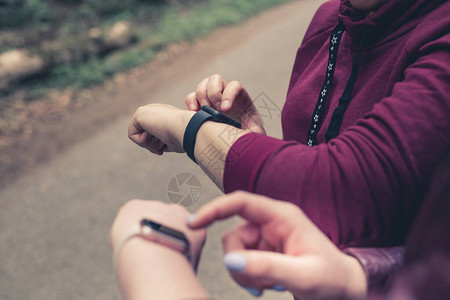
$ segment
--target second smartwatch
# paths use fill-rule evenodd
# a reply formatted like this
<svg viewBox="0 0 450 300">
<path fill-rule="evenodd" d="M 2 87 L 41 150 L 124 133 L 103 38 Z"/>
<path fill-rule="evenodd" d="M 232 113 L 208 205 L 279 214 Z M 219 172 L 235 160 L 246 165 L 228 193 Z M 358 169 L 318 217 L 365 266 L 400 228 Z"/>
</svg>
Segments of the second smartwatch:
<svg viewBox="0 0 450 300">
<path fill-rule="evenodd" d="M 233 126 L 237 128 L 241 128 L 241 124 L 238 122 L 226 116 L 212 108 L 208 106 L 203 106 L 191 119 L 188 124 L 185 131 L 183 139 L 183 147 L 187 155 L 196 163 L 197 163 L 194 155 L 194 151 L 197 133 L 203 123 L 207 121 L 212 121 L 227 124 Z"/>
<path fill-rule="evenodd" d="M 186 256 L 195 269 L 197 262 L 192 260 L 190 248 L 190 243 L 182 232 L 176 230 L 149 219 L 142 219 L 138 224 L 134 224 L 129 230 L 117 243 L 115 247 L 113 256 L 115 265 L 117 266 L 120 253 L 124 245 L 131 239 L 135 237 L 140 237 L 158 244 L 165 246 L 181 253 Z"/>
</svg>

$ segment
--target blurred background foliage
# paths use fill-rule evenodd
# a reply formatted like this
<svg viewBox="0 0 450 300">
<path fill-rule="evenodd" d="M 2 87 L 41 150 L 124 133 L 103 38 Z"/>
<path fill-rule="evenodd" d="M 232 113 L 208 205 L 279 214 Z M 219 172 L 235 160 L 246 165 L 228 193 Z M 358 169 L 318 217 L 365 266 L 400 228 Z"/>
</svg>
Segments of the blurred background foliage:
<svg viewBox="0 0 450 300">
<path fill-rule="evenodd" d="M 134 8 L 140 4 L 145 3 L 149 5 L 174 4 L 175 2 L 186 3 L 190 1 L 150 0 L 145 1 L 131 0 L 54 0 L 50 1 L 42 0 L 0 0 L 0 28 L 8 28 L 19 26 L 23 27 L 32 24 L 46 23 L 59 19 L 65 7 L 69 13 L 75 9 L 82 15 L 89 17 L 98 17 L 111 15 L 125 10 L 129 10 Z"/>
<path fill-rule="evenodd" d="M 48 5 L 45 1 L 39 0 L 0 0 L 0 28 L 20 26 L 24 24 L 30 24 L 49 21 L 50 17 L 50 9 Z"/>
<path fill-rule="evenodd" d="M 21 171 L 58 152 L 68 144 L 92 132 L 92 128 L 109 121 L 121 105 L 116 103 L 117 108 L 106 109 L 100 114 L 91 115 L 89 108 L 108 100 L 113 93 L 126 91 L 129 81 L 138 80 L 138 75 L 158 68 L 189 51 L 191 41 L 219 27 L 237 24 L 266 9 L 281 3 L 294 0 L 0 0 L 0 178 L 12 178 Z M 156 63 L 135 72 L 124 72 L 154 59 Z M 66 127 L 78 127 L 67 137 Z"/>
<path fill-rule="evenodd" d="M 43 96 L 48 89 L 63 89 L 68 88 L 83 89 L 99 83 L 116 73 L 124 71 L 149 61 L 159 52 L 171 44 L 186 41 L 191 41 L 219 27 L 239 23 L 264 9 L 289 0 L 0 0 L 0 98 L 18 89 L 25 90 L 29 100 Z M 7 61 L 8 57 L 23 58 L 23 65 L 31 64 L 26 59 L 34 63 L 33 68 L 24 69 L 16 76 L 9 71 L 1 72 L 2 58 Z M 18 69 L 11 65 L 10 70 Z M 15 55 L 6 56 L 7 53 Z"/>
</svg>

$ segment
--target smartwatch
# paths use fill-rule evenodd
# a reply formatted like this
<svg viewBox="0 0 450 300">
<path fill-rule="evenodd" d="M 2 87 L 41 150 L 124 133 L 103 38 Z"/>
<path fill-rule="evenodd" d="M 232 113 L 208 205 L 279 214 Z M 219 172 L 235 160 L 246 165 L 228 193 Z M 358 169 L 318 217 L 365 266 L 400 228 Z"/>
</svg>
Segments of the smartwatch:
<svg viewBox="0 0 450 300">
<path fill-rule="evenodd" d="M 142 219 L 137 225 L 130 229 L 130 231 L 122 237 L 115 247 L 113 257 L 115 266 L 117 264 L 120 252 L 126 242 L 135 237 L 140 237 L 147 240 L 167 247 L 177 251 L 185 255 L 191 264 L 194 264 L 191 258 L 189 242 L 183 233 L 174 229 L 170 228 L 159 223 L 148 219 Z"/>
<path fill-rule="evenodd" d="M 196 136 L 199 129 L 204 122 L 208 121 L 212 121 L 227 124 L 233 126 L 237 128 L 241 128 L 241 124 L 239 122 L 232 119 L 226 116 L 212 108 L 208 106 L 203 106 L 191 119 L 188 124 L 185 131 L 183 139 L 183 147 L 187 155 L 197 164 L 194 154 L 194 149 L 196 140 Z"/>
</svg>

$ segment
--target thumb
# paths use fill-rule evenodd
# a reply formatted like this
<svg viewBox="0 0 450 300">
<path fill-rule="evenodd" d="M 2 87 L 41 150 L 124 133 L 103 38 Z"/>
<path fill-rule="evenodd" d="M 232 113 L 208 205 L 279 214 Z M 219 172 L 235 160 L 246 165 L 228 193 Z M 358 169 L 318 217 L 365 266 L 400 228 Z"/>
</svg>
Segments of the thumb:
<svg viewBox="0 0 450 300">
<path fill-rule="evenodd" d="M 262 289 L 275 287 L 279 290 L 283 287 L 292 291 L 299 289 L 299 282 L 304 288 L 308 288 L 310 282 L 308 274 L 310 274 L 314 267 L 314 257 L 307 258 L 292 256 L 274 252 L 253 250 L 230 252 L 224 256 L 223 261 L 225 265 L 232 274 L 238 275 L 239 283 L 245 285 L 250 285 L 256 288 Z"/>
</svg>

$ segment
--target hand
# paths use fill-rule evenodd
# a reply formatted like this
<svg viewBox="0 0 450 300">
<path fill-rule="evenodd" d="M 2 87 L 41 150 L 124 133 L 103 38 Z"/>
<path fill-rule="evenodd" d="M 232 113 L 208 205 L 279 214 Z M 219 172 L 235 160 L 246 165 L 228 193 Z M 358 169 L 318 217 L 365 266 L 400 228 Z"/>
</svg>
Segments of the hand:
<svg viewBox="0 0 450 300">
<path fill-rule="evenodd" d="M 128 135 L 131 140 L 140 146 L 147 149 L 154 154 L 161 155 L 165 152 L 174 152 L 183 153 L 183 137 L 187 124 L 194 113 L 187 111 L 165 104 L 150 104 L 145 106 L 139 107 L 133 116 L 128 129 Z"/>
<path fill-rule="evenodd" d="M 228 83 L 219 75 L 215 74 L 201 81 L 198 85 L 195 92 L 190 93 L 186 96 L 185 103 L 190 111 L 198 111 L 202 106 L 207 105 L 212 107 L 228 116 L 241 122 L 242 128 L 254 132 L 266 134 L 261 118 L 248 93 L 241 83 L 236 81 L 232 81 Z"/>
<path fill-rule="evenodd" d="M 364 299 L 367 287 L 364 271 L 357 260 L 341 252 L 308 218 L 298 207 L 290 203 L 278 201 L 264 197 L 243 192 L 236 192 L 217 199 L 204 205 L 190 220 L 189 226 L 195 229 L 202 228 L 217 220 L 225 219 L 237 214 L 246 220 L 244 224 L 231 231 L 223 237 L 224 261 L 235 281 L 256 295 L 261 294 L 264 289 L 270 288 L 279 290 L 285 288 L 293 293 L 295 297 L 302 299 Z"/>
<path fill-rule="evenodd" d="M 139 223 L 144 218 L 150 219 L 177 230 L 183 232 L 190 243 L 190 250 L 195 265 L 197 264 L 206 238 L 206 230 L 193 230 L 187 227 L 186 221 L 190 214 L 184 207 L 172 204 L 168 204 L 158 201 L 133 200 L 129 201 L 120 209 L 111 229 L 110 236 L 111 245 L 112 245 L 113 250 L 116 245 L 128 232 L 134 225 Z"/>
</svg>

